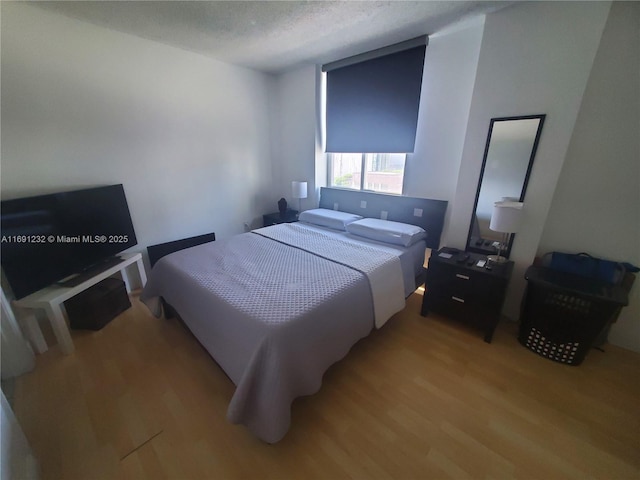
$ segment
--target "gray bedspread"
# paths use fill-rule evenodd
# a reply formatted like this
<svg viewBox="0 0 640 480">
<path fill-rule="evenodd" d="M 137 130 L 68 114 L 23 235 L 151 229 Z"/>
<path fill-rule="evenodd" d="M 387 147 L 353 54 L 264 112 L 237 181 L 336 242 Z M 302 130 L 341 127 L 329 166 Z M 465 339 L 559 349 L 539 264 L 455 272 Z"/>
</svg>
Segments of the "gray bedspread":
<svg viewBox="0 0 640 480">
<path fill-rule="evenodd" d="M 159 260 L 151 272 L 141 298 L 156 316 L 161 316 L 160 296 L 173 306 L 193 333 L 237 386 L 226 415 L 231 422 L 244 424 L 259 438 L 270 443 L 278 442 L 289 429 L 291 403 L 297 397 L 314 393 L 320 388 L 323 374 L 332 364 L 341 359 L 358 340 L 366 336 L 374 326 L 374 310 L 371 286 L 366 275 L 354 268 L 257 233 L 246 233 L 226 240 L 209 243 L 171 254 Z M 367 263 L 365 257 L 373 252 L 360 251 L 361 262 Z"/>
</svg>

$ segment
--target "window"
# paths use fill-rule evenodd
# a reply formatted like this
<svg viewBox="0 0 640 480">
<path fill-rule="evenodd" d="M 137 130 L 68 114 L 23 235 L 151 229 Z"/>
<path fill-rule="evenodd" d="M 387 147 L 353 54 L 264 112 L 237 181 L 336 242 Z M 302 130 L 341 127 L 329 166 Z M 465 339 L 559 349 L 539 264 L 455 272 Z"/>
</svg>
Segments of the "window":
<svg viewBox="0 0 640 480">
<path fill-rule="evenodd" d="M 425 56 L 428 36 L 423 36 L 323 65 L 324 79 L 324 131 L 329 186 L 402 195 L 406 153 L 379 153 L 384 152 L 414 152 Z"/>
<path fill-rule="evenodd" d="M 329 180 L 329 186 L 361 190 L 368 190 L 385 193 L 402 194 L 404 170 L 406 154 L 402 153 L 327 153 Z"/>
</svg>

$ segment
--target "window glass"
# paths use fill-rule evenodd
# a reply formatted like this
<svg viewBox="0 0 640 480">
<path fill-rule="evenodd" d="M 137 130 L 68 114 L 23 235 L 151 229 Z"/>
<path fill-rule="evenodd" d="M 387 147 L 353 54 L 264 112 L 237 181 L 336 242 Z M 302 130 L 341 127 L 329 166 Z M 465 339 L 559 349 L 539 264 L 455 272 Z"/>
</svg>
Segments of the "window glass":
<svg viewBox="0 0 640 480">
<path fill-rule="evenodd" d="M 365 169 L 363 189 L 387 193 L 402 194 L 404 167 L 406 154 L 378 154 L 365 154 Z"/>
<path fill-rule="evenodd" d="M 362 162 L 362 153 L 333 153 L 328 155 L 330 178 L 330 186 L 355 189 L 360 189 L 361 182 Z"/>
<path fill-rule="evenodd" d="M 365 154 L 361 153 L 327 153 L 330 186 L 360 190 L 367 190 L 387 193 L 402 194 L 402 189 L 406 154 L 374 153 Z"/>
</svg>

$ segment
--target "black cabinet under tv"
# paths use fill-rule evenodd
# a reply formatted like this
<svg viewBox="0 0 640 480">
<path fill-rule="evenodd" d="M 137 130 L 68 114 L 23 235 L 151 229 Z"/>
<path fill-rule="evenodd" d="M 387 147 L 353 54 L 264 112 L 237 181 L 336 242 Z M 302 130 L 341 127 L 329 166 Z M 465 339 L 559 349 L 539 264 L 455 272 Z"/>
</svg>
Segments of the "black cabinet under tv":
<svg viewBox="0 0 640 480">
<path fill-rule="evenodd" d="M 100 330 L 121 313 L 130 308 L 131 304 L 124 281 L 111 277 L 103 280 L 68 300 L 64 302 L 69 320 L 69 324 L 72 329 Z"/>
</svg>

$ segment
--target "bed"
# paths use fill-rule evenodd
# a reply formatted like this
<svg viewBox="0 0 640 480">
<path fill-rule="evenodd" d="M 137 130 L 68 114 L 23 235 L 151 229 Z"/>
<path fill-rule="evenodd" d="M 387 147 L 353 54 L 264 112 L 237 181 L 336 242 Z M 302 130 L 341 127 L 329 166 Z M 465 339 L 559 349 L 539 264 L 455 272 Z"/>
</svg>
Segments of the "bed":
<svg viewBox="0 0 640 480">
<path fill-rule="evenodd" d="M 226 414 L 230 422 L 244 425 L 257 437 L 270 444 L 281 440 L 289 429 L 291 404 L 295 398 L 318 392 L 325 370 L 346 355 L 352 346 L 376 328 L 382 328 L 389 318 L 404 308 L 405 298 L 414 291 L 421 279 L 425 248 L 438 248 L 446 206 L 444 201 L 328 189 L 322 188 L 319 208 L 302 213 L 300 222 L 272 226 L 172 253 L 156 262 L 140 298 L 155 316 L 162 316 L 162 298 L 175 309 L 182 320 L 236 386 Z"/>
</svg>

